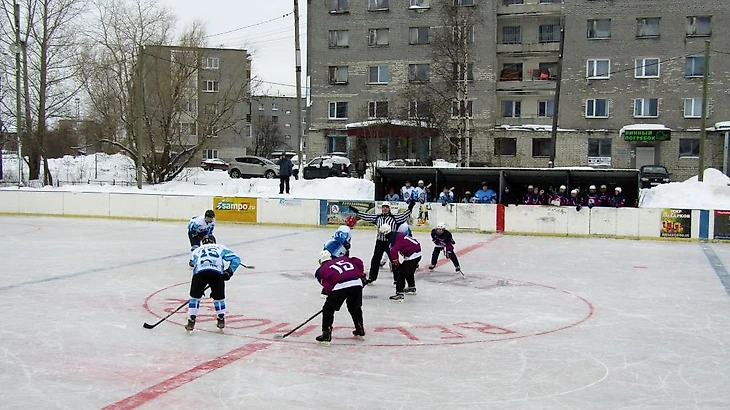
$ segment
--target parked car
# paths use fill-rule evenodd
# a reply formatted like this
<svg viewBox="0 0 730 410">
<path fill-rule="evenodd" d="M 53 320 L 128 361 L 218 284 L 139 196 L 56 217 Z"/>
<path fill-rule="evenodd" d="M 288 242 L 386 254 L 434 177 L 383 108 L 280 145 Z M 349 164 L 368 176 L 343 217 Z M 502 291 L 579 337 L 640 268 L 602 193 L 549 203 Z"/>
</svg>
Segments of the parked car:
<svg viewBox="0 0 730 410">
<path fill-rule="evenodd" d="M 270 159 L 277 165 L 281 155 L 282 154 L 286 155 L 291 161 L 293 165 L 292 176 L 296 179 L 298 179 L 299 173 L 299 162 L 297 153 L 292 151 L 275 151 L 270 154 Z M 303 157 L 306 159 L 306 156 Z"/>
<path fill-rule="evenodd" d="M 385 165 L 388 167 L 404 167 L 409 166 L 407 167 L 416 166 L 426 166 L 426 164 L 420 160 L 418 159 L 396 159 L 392 160 Z"/>
<path fill-rule="evenodd" d="M 351 172 L 351 163 L 349 159 L 343 156 L 329 155 L 323 155 L 315 158 L 304 166 L 302 173 L 304 179 L 310 179 L 334 177 L 349 177 Z"/>
<path fill-rule="evenodd" d="M 228 172 L 231 178 L 256 177 L 263 177 L 269 179 L 278 177 L 279 173 L 279 166 L 270 160 L 262 157 L 254 156 L 243 156 L 241 157 L 236 157 L 231 163 L 229 167 Z"/>
<path fill-rule="evenodd" d="M 201 167 L 205 170 L 209 171 L 218 170 L 216 169 L 227 171 L 230 164 L 220 159 L 214 158 L 216 159 L 206 159 L 202 161 Z"/>
<path fill-rule="evenodd" d="M 640 168 L 639 172 L 640 184 L 640 188 L 650 188 L 662 184 L 670 182 L 670 174 L 664 166 L 654 165 L 645 165 Z"/>
</svg>

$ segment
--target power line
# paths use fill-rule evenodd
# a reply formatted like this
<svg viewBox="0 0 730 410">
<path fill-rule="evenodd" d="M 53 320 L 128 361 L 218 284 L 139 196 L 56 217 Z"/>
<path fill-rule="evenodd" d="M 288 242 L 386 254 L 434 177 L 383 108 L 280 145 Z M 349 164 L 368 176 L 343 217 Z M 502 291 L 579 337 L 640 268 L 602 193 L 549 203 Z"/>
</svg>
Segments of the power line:
<svg viewBox="0 0 730 410">
<path fill-rule="evenodd" d="M 243 30 L 249 28 L 258 26 L 272 22 L 281 19 L 283 19 L 293 14 L 293 11 L 281 16 L 264 21 L 257 23 L 245 26 L 219 33 L 204 36 L 207 38 L 214 37 L 231 33 Z"/>
</svg>

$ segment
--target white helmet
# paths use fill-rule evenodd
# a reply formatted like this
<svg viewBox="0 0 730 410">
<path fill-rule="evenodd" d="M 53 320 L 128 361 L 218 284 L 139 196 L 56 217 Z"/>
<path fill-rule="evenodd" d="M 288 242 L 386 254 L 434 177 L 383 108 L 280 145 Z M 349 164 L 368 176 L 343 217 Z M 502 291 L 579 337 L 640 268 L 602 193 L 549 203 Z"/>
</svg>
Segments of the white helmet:
<svg viewBox="0 0 730 410">
<path fill-rule="evenodd" d="M 615 190 L 616 192 L 620 193 L 622 192 L 622 188 L 620 187 L 616 187 Z"/>
<path fill-rule="evenodd" d="M 383 235 L 387 235 L 391 233 L 392 233 L 392 228 L 390 225 L 384 224 L 385 225 L 381 225 L 378 229 L 379 233 Z"/>
<path fill-rule="evenodd" d="M 595 185 L 591 185 L 589 188 L 589 190 L 596 190 L 596 186 Z"/>
<path fill-rule="evenodd" d="M 571 194 L 578 194 L 579 192 L 579 190 L 577 189 L 573 189 L 572 191 L 571 189 Z"/>
<path fill-rule="evenodd" d="M 319 257 L 319 263 L 320 265 L 327 261 L 332 259 L 332 256 L 329 251 L 325 249 L 326 250 L 322 250 Z"/>
<path fill-rule="evenodd" d="M 386 202 L 382 202 L 381 205 L 381 207 L 386 206 L 391 207 L 391 206 L 390 202 L 384 201 Z"/>
<path fill-rule="evenodd" d="M 410 228 L 409 227 L 407 223 L 402 223 L 402 224 L 398 226 L 397 232 L 405 234 L 407 234 Z"/>
<path fill-rule="evenodd" d="M 561 190 L 565 190 L 567 189 L 565 185 L 562 185 L 558 188 Z"/>
<path fill-rule="evenodd" d="M 438 229 L 446 229 L 446 227 L 445 223 L 438 223 L 436 227 Z"/>
</svg>

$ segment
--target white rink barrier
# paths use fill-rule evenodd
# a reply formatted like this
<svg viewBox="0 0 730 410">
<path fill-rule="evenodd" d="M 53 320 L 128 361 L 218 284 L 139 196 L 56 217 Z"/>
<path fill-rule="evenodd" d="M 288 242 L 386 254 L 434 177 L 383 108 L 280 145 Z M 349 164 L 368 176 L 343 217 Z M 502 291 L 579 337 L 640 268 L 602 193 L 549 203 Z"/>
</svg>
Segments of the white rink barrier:
<svg viewBox="0 0 730 410">
<path fill-rule="evenodd" d="M 730 239 L 730 211 L 700 210 L 677 210 L 642 208 L 583 208 L 579 211 L 572 207 L 534 206 L 511 206 L 472 204 L 447 204 L 431 203 L 427 220 L 417 220 L 418 209 L 414 209 L 413 228 L 428 230 L 443 222 L 450 229 L 459 229 L 492 232 L 562 236 L 577 236 L 596 235 L 610 237 L 688 239 Z M 0 189 L 0 214 L 80 216 L 161 220 L 186 220 L 214 206 L 214 196 L 99 192 L 70 192 L 55 190 L 20 190 Z M 328 201 L 319 199 L 273 198 L 258 198 L 255 214 L 256 222 L 292 225 L 323 225 L 327 223 L 326 213 Z M 364 204 L 370 201 L 357 201 Z"/>
</svg>

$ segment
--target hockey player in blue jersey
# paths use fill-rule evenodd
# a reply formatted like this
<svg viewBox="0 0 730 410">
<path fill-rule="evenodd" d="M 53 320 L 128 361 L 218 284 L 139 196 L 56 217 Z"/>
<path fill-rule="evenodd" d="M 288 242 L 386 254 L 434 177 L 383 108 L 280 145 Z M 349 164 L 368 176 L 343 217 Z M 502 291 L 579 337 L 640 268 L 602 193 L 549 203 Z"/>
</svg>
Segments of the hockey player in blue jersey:
<svg viewBox="0 0 730 410">
<path fill-rule="evenodd" d="M 200 304 L 200 300 L 203 296 L 204 290 L 209 286 L 211 291 L 210 296 L 213 300 L 217 322 L 217 327 L 222 330 L 225 326 L 225 313 L 226 309 L 225 298 L 225 281 L 229 280 L 241 263 L 240 257 L 228 248 L 222 245 L 217 244 L 214 235 L 205 235 L 201 241 L 201 245 L 192 252 L 193 268 L 193 274 L 190 289 L 190 297 L 188 307 L 188 320 L 185 328 L 189 333 L 194 329 L 196 319 Z M 229 266 L 225 268 L 225 262 L 229 262 Z"/>
<path fill-rule="evenodd" d="M 198 247 L 200 246 L 202 238 L 207 235 L 212 235 L 215 225 L 215 214 L 213 210 L 207 210 L 204 215 L 192 217 L 187 227 L 189 240 L 191 247 L 190 249 L 191 253 Z M 193 268 L 192 255 L 188 265 Z"/>
<path fill-rule="evenodd" d="M 357 219 L 353 216 L 348 216 L 346 220 L 346 225 L 340 226 L 330 239 L 324 244 L 323 250 L 329 251 L 331 255 L 336 258 L 348 255 L 351 244 L 351 228 L 355 226 Z"/>
</svg>

